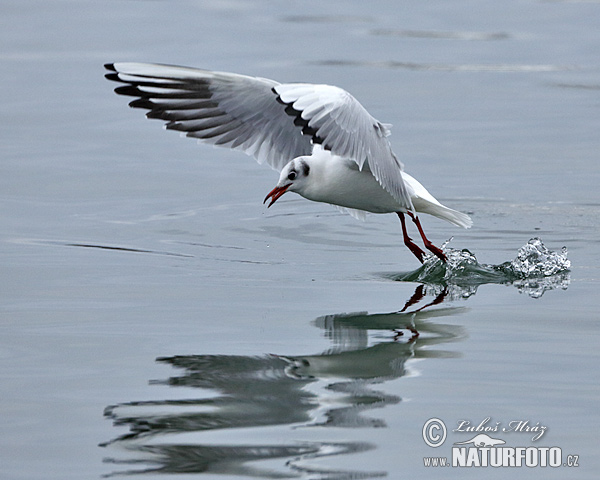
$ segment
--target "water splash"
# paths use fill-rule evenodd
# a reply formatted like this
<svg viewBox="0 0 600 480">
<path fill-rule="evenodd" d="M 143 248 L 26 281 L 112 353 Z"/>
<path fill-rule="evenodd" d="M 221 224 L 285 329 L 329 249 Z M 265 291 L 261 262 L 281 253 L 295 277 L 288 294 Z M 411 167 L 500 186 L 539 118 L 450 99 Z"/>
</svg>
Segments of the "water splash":
<svg viewBox="0 0 600 480">
<path fill-rule="evenodd" d="M 566 271 L 570 269 L 571 263 L 567 258 L 567 250 L 564 246 L 560 253 L 549 251 L 538 237 L 529 240 L 528 243 L 519 249 L 517 257 L 507 267 L 515 273 L 523 278 L 528 278 L 534 276 L 539 276 L 548 277 Z"/>
<path fill-rule="evenodd" d="M 452 249 L 447 246 L 451 239 L 441 246 L 448 259 L 446 264 L 433 255 L 427 256 L 423 265 L 418 270 L 391 276 L 396 281 L 419 282 L 427 285 L 432 295 L 443 289 L 447 290 L 450 298 L 466 298 L 476 293 L 478 285 L 491 283 L 514 285 L 520 292 L 535 298 L 541 297 L 546 291 L 558 288 L 567 289 L 570 282 L 569 270 L 572 263 L 568 260 L 566 246 L 559 252 L 550 251 L 538 237 L 531 239 L 519 249 L 514 259 L 498 265 L 480 264 L 475 255 L 466 249 L 460 250 Z"/>
</svg>

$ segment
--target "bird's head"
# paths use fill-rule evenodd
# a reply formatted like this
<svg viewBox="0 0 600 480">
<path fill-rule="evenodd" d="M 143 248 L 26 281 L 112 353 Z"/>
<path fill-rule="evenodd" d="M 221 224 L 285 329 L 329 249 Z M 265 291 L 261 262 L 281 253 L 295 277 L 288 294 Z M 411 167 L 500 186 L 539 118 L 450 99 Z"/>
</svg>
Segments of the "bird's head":
<svg viewBox="0 0 600 480">
<path fill-rule="evenodd" d="M 271 200 L 268 207 L 272 206 L 282 195 L 288 191 L 295 192 L 301 194 L 306 186 L 310 172 L 310 168 L 306 157 L 298 157 L 290 161 L 282 170 L 276 187 L 265 197 L 263 204 L 267 202 L 270 198 Z"/>
</svg>

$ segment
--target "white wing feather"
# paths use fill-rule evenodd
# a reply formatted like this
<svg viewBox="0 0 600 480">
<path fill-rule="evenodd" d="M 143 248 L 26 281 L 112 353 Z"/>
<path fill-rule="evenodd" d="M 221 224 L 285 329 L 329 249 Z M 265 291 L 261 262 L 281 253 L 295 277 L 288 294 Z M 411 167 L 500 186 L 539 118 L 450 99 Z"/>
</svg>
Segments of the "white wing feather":
<svg viewBox="0 0 600 480">
<path fill-rule="evenodd" d="M 289 105 L 293 111 L 287 110 L 291 114 L 296 114 L 296 124 L 303 126 L 303 132 L 312 136 L 313 142 L 318 143 L 336 155 L 355 161 L 361 170 L 368 169 L 382 186 L 399 202 L 412 210 L 413 206 L 402 175 L 403 165 L 396 157 L 387 138 L 390 134 L 389 125 L 383 124 L 372 117 L 356 99 L 346 91 L 337 87 L 326 85 L 300 84 L 283 84 L 273 87 L 283 102 Z"/>
</svg>

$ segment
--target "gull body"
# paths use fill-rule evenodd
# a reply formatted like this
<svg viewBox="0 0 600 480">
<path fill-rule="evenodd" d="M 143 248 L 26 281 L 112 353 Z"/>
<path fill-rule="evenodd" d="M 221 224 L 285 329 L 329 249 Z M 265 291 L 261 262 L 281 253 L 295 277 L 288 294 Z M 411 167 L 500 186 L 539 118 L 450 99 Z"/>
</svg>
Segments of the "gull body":
<svg viewBox="0 0 600 480">
<path fill-rule="evenodd" d="M 311 156 L 298 157 L 289 162 L 281 172 L 277 188 L 296 193 L 309 200 L 326 203 L 349 209 L 355 216 L 362 217 L 362 212 L 381 214 L 386 213 L 406 213 L 411 210 L 407 205 L 398 201 L 386 190 L 379 183 L 368 169 L 359 170 L 355 162 L 332 154 L 316 145 Z M 426 213 L 465 228 L 471 227 L 472 222 L 468 215 L 446 207 L 434 198 L 420 182 L 406 172 L 401 173 L 415 212 Z M 293 172 L 294 181 L 289 179 L 290 172 Z"/>
<path fill-rule="evenodd" d="M 287 164 L 281 172 L 280 179 L 277 186 L 290 185 L 288 191 L 295 192 L 309 200 L 326 203 L 355 210 L 360 210 L 372 213 L 389 213 L 406 210 L 406 206 L 401 204 L 380 185 L 369 171 L 359 169 L 355 162 L 332 154 L 326 150 L 316 146 L 311 156 L 298 157 Z M 293 181 L 289 179 L 290 172 L 297 172 Z"/>
<path fill-rule="evenodd" d="M 303 83 L 281 84 L 269 79 L 176 66 L 138 63 L 116 63 L 104 65 L 110 72 L 105 77 L 124 84 L 114 90 L 119 94 L 136 97 L 129 106 L 148 110 L 147 117 L 166 120 L 166 128 L 177 130 L 206 143 L 243 151 L 280 172 L 279 182 L 264 200 L 270 200 L 269 207 L 286 192 L 294 192 L 310 200 L 334 205 L 358 218 L 363 218 L 366 213 L 396 213 L 400 219 L 406 245 L 422 263 L 426 254 L 407 235 L 404 214 L 408 215 L 416 225 L 426 248 L 445 262 L 445 254 L 427 239 L 416 213 L 427 213 L 467 229 L 473 224 L 468 215 L 442 205 L 416 179 L 404 172 L 403 165 L 394 154 L 389 143 L 390 126 L 374 119 L 351 94 L 338 87 Z"/>
</svg>

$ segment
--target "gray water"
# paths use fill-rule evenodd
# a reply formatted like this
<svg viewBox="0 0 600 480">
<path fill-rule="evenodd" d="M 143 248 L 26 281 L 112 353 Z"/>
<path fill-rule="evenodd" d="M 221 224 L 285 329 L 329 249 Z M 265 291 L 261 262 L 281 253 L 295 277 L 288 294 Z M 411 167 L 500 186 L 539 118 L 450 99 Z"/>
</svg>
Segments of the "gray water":
<svg viewBox="0 0 600 480">
<path fill-rule="evenodd" d="M 276 478 L 343 479 L 372 478 L 598 478 L 599 329 L 598 324 L 600 185 L 600 3 L 596 1 L 419 2 L 131 1 L 4 1 L 0 6 L 1 83 L 0 266 L 0 476 L 4 479 L 77 479 L 134 474 L 143 478 Z M 330 207 L 287 195 L 268 211 L 260 202 L 277 181 L 277 174 L 237 152 L 215 149 L 163 130 L 112 92 L 114 85 L 103 78 L 103 62 L 152 61 L 252 74 L 279 80 L 338 84 L 353 93 L 377 119 L 394 124 L 392 144 L 408 170 L 443 203 L 472 215 L 474 227 L 466 231 L 424 215 L 421 222 L 434 244 L 444 244 L 454 262 L 446 268 L 433 258 L 422 267 L 402 243 L 400 227 L 394 215 L 370 216 L 362 223 Z M 455 431 L 463 421 L 502 428 L 517 420 L 548 428 L 538 440 L 533 432 L 487 432 L 512 447 L 560 447 L 563 457 L 576 454 L 579 467 L 424 467 L 424 457 L 450 456 L 452 443 L 470 440 L 476 433 Z M 563 260 L 559 268 L 526 270 L 518 255 L 534 237 Z M 422 428 L 431 417 L 445 422 L 448 440 L 438 449 L 425 444 Z"/>
</svg>

